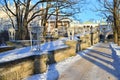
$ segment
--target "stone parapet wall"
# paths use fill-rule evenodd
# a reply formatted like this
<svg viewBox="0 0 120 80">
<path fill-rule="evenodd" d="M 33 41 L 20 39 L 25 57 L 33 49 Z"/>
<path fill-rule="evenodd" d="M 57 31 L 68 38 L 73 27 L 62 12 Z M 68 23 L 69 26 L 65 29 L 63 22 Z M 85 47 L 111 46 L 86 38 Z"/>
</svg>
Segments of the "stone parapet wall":
<svg viewBox="0 0 120 80">
<path fill-rule="evenodd" d="M 91 46 L 91 39 L 93 39 L 93 43 L 96 44 L 94 43 L 98 43 L 99 40 L 98 33 L 93 33 L 93 38 L 91 38 L 91 34 L 88 34 L 84 36 L 83 36 L 79 38 L 83 41 L 79 43 L 78 41 L 67 41 L 63 42 L 66 43 L 64 44 L 69 46 L 64 48 L 63 48 L 51 51 L 50 51 L 47 53 L 40 55 L 35 55 L 28 57 L 17 60 L 12 61 L 4 63 L 0 63 L 0 80 L 20 80 L 29 76 L 34 75 L 32 74 L 37 74 L 41 73 L 46 72 L 47 68 L 47 65 L 62 61 L 63 60 L 64 60 L 69 57 L 74 56 L 76 55 L 76 51 L 77 45 L 80 46 L 77 44 L 80 44 L 81 50 L 85 49 Z"/>
<path fill-rule="evenodd" d="M 93 44 L 95 44 L 99 42 L 99 32 L 94 32 L 93 35 Z"/>
<path fill-rule="evenodd" d="M 60 50 L 51 51 L 45 54 L 39 55 L 35 55 L 28 57 L 17 60 L 12 61 L 5 63 L 0 63 L 0 80 L 20 80 L 29 76 L 34 75 L 32 74 L 37 74 L 41 73 L 46 72 L 47 68 L 47 65 L 50 64 L 54 63 L 59 62 L 71 56 L 77 55 L 76 54 L 76 50 L 75 46 L 76 48 L 76 44 L 77 42 L 75 41 L 68 41 L 64 43 L 66 44 L 70 47 L 59 49 Z"/>
<path fill-rule="evenodd" d="M 92 35 L 89 34 L 85 35 L 86 43 L 86 47 L 90 47 L 91 45 L 91 36 Z"/>
<path fill-rule="evenodd" d="M 65 44 L 69 46 L 69 47 L 57 50 L 49 52 L 51 53 L 49 54 L 48 55 L 48 61 L 49 59 L 48 64 L 51 64 L 62 61 L 63 60 L 64 60 L 69 57 L 77 55 L 76 54 L 76 47 L 77 41 L 66 41 Z"/>
<path fill-rule="evenodd" d="M 39 55 L 33 56 L 35 55 L 28 57 L 17 60 L 11 61 L 12 62 L 2 63 L 0 65 L 0 80 L 21 80 L 26 77 L 31 76 L 31 75 L 45 72 L 47 69 L 47 64 L 46 66 L 47 60 L 47 55 L 43 54 L 44 55 Z"/>
<path fill-rule="evenodd" d="M 37 74 L 46 72 L 47 68 L 48 54 L 44 54 L 42 55 L 38 55 L 34 56 L 34 74 Z"/>
<path fill-rule="evenodd" d="M 0 64 L 0 80 L 20 80 L 25 77 L 32 75 L 34 73 L 33 68 L 34 68 L 33 64 L 34 64 L 33 60 L 30 56 L 30 58 L 28 58 L 17 60 L 10 62 Z"/>
<path fill-rule="evenodd" d="M 93 32 L 95 33 L 88 34 L 81 36 L 80 35 L 81 44 L 80 42 L 81 50 L 83 50 L 99 42 L 99 32 Z"/>
<path fill-rule="evenodd" d="M 91 46 L 91 35 L 89 34 L 85 35 L 80 37 L 80 38 L 82 42 L 80 43 L 81 49 L 82 50 L 83 50 Z"/>
</svg>

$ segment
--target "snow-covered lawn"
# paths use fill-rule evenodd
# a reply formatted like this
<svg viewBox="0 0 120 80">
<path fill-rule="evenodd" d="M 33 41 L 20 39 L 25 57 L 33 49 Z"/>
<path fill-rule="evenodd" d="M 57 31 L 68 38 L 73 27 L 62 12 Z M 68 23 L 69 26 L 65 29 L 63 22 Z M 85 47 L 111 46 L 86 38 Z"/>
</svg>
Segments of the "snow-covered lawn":
<svg viewBox="0 0 120 80">
<path fill-rule="evenodd" d="M 119 73 L 120 75 L 120 46 L 116 45 L 118 44 L 111 43 L 110 45 L 112 52 L 112 56 L 114 60 L 114 64 L 113 65 Z"/>
<path fill-rule="evenodd" d="M 118 44 L 111 43 L 110 45 L 112 49 L 112 50 L 116 52 L 116 55 L 120 56 L 120 46 L 116 45 Z"/>
</svg>

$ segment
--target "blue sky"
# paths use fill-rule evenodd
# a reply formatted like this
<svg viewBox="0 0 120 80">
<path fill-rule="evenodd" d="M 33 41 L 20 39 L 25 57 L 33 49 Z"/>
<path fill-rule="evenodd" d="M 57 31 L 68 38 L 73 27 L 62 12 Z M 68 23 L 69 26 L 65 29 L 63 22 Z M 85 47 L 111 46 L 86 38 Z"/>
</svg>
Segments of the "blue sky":
<svg viewBox="0 0 120 80">
<path fill-rule="evenodd" d="M 95 9 L 95 5 L 96 7 L 100 5 L 99 4 L 96 0 L 87 0 L 87 2 L 83 8 L 85 8 L 81 11 L 82 12 L 78 14 L 79 17 L 82 22 L 84 22 L 90 20 L 94 20 L 92 19 L 97 20 L 101 20 L 102 18 L 102 16 L 100 16 L 100 12 L 97 12 Z"/>
<path fill-rule="evenodd" d="M 91 20 L 101 20 L 102 18 L 102 16 L 98 15 L 101 13 L 93 11 L 94 9 L 95 11 L 95 5 L 96 7 L 100 4 L 96 1 L 98 0 L 86 0 L 87 2 L 88 3 L 84 4 L 83 9 L 82 8 L 81 13 L 77 14 L 76 15 L 75 17 L 82 22 L 88 21 Z M 8 0 L 10 1 L 12 0 Z M 34 1 L 35 1 L 36 0 L 34 0 Z"/>
</svg>

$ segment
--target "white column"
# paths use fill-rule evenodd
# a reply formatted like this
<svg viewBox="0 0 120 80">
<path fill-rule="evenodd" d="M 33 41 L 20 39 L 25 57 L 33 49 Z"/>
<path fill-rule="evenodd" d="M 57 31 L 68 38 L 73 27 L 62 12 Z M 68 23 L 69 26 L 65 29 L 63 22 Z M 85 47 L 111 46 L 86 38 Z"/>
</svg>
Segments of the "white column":
<svg viewBox="0 0 120 80">
<path fill-rule="evenodd" d="M 49 33 L 50 31 L 50 26 L 51 28 L 50 24 L 50 20 L 48 20 L 48 29 L 47 29 Z"/>
<path fill-rule="evenodd" d="M 33 47 L 32 46 L 32 33 L 33 32 L 29 31 L 30 37 L 31 48 L 31 52 Z"/>
<path fill-rule="evenodd" d="M 41 19 L 39 22 L 39 26 L 41 26 Z"/>
<path fill-rule="evenodd" d="M 72 40 L 74 40 L 74 27 L 71 32 L 72 34 Z"/>
<path fill-rule="evenodd" d="M 68 37 L 70 41 L 70 29 L 68 27 L 67 31 Z"/>
</svg>

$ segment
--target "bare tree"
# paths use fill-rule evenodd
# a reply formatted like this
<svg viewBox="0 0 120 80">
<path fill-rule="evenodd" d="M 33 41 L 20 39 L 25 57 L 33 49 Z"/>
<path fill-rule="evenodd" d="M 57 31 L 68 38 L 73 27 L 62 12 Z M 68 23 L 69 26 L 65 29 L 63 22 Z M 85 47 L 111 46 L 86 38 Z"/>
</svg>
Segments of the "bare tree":
<svg viewBox="0 0 120 80">
<path fill-rule="evenodd" d="M 15 7 L 12 7 L 15 9 L 11 9 L 8 4 L 7 1 L 8 0 L 2 0 L 1 2 L 3 6 L 6 11 L 7 14 L 10 18 L 12 20 L 11 16 L 14 16 L 16 18 L 17 28 L 17 32 L 16 30 L 18 39 L 29 39 L 28 26 L 27 28 L 28 24 L 29 23 L 38 16 L 39 16 L 43 15 L 39 13 L 43 10 L 41 9 L 35 10 L 35 8 L 39 5 L 45 1 L 41 0 L 35 1 L 37 2 L 33 5 L 31 4 L 32 0 L 11 0 L 11 4 Z"/>
<path fill-rule="evenodd" d="M 57 22 L 59 21 L 59 17 L 64 16 L 68 16 L 66 17 L 73 16 L 75 14 L 80 13 L 80 12 L 81 7 L 79 6 L 85 3 L 85 0 L 53 0 L 55 1 L 47 2 L 46 7 L 47 7 L 44 13 L 46 15 L 41 16 L 43 17 L 42 20 L 43 27 L 44 26 L 46 25 L 47 21 L 51 16 L 55 16 L 56 20 L 55 18 L 56 21 L 55 26 L 56 29 L 58 26 Z M 46 34 L 46 29 L 47 31 L 46 27 L 44 27 L 44 31 L 45 29 L 44 34 L 45 36 Z"/>
<path fill-rule="evenodd" d="M 113 16 L 113 21 L 114 25 L 113 29 L 114 35 L 114 42 L 118 44 L 119 46 L 120 44 L 120 0 L 98 0 L 102 6 L 103 7 L 105 7 L 100 10 L 101 11 L 105 14 L 104 15 L 108 17 L 109 15 Z"/>
<path fill-rule="evenodd" d="M 77 4 L 79 2 L 77 1 L 81 2 L 85 0 L 35 0 L 37 1 L 31 0 L 11 0 L 10 3 L 14 6 L 13 9 L 10 8 L 7 2 L 7 0 L 1 0 L 1 4 L 2 4 L 6 13 L 9 17 L 12 22 L 13 25 L 13 21 L 11 17 L 11 16 L 16 18 L 17 28 L 17 38 L 20 39 L 29 39 L 28 26 L 29 23 L 34 19 L 39 16 L 41 16 L 41 18 L 42 22 L 41 20 L 42 26 L 47 26 L 46 25 L 46 23 L 50 16 L 52 15 L 56 15 L 56 19 L 57 21 L 58 14 L 58 10 L 67 15 L 72 15 L 76 13 L 77 12 L 70 11 L 72 12 L 68 11 L 65 11 L 66 8 L 73 9 L 73 5 Z M 44 34 L 46 34 L 46 29 L 47 31 L 46 27 L 44 27 Z M 44 8 L 39 7 L 41 6 L 43 5 L 43 7 Z M 57 12 L 56 13 L 56 14 L 53 13 Z M 46 4 L 44 5 L 42 4 Z M 75 8 L 74 9 L 75 11 Z M 70 13 L 67 13 L 68 12 Z"/>
<path fill-rule="evenodd" d="M 15 25 L 13 17 L 12 17 L 4 6 L 3 7 L 2 5 L 1 10 L 5 12 L 9 18 L 14 29 L 15 29 Z"/>
</svg>

